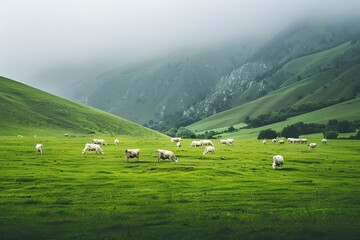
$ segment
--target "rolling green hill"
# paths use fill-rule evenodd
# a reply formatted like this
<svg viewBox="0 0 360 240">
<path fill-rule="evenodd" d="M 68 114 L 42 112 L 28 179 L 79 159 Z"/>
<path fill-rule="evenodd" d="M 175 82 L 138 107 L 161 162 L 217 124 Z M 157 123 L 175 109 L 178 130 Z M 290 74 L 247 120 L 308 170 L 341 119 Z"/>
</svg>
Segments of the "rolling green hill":
<svg viewBox="0 0 360 240">
<path fill-rule="evenodd" d="M 359 43 L 352 43 L 348 42 L 334 48 L 324 51 L 295 59 L 287 63 L 279 70 L 277 74 L 292 73 L 293 77 L 288 78 L 279 89 L 253 101 L 214 115 L 188 126 L 189 129 L 200 132 L 219 128 L 223 128 L 242 123 L 246 117 L 254 118 L 262 114 L 280 110 L 289 107 L 310 102 L 315 103 L 324 103 L 329 105 L 351 99 L 357 96 L 360 91 L 360 47 Z M 333 119 L 332 114 L 321 116 L 324 119 Z M 347 114 L 342 110 L 340 114 Z M 304 79 L 301 75 L 307 76 Z"/>
<path fill-rule="evenodd" d="M 220 134 L 224 137 L 232 137 L 238 139 L 256 139 L 260 131 L 270 128 L 280 132 L 285 126 L 297 123 L 297 122 L 312 123 L 319 123 L 326 124 L 329 120 L 333 119 L 344 120 L 360 120 L 360 97 L 347 101 L 328 107 L 324 108 L 311 112 L 290 118 L 285 121 L 280 122 L 256 128 L 246 129 L 242 129 L 239 131 L 227 134 Z"/>
<path fill-rule="evenodd" d="M 162 136 L 161 134 L 118 117 L 96 109 L 69 101 L 6 78 L 0 76 L 0 113 L 1 117 L 0 126 L 0 135 L 31 135 L 36 134 L 41 135 L 66 134 L 86 134 L 91 133 L 113 135 L 154 136 Z"/>
</svg>

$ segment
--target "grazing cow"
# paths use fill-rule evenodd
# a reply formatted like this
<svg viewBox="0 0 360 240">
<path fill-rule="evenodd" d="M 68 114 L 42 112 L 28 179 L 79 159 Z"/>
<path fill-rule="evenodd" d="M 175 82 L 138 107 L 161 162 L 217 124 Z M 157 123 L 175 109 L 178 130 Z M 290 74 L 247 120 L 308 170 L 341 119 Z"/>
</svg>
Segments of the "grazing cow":
<svg viewBox="0 0 360 240">
<path fill-rule="evenodd" d="M 235 143 L 234 139 L 220 139 L 219 142 L 221 144 L 232 145 L 236 144 Z"/>
<path fill-rule="evenodd" d="M 201 145 L 204 146 L 214 146 L 211 140 L 200 140 Z"/>
<path fill-rule="evenodd" d="M 82 154 L 84 154 L 88 151 L 96 151 L 96 153 L 103 154 L 104 154 L 104 152 L 99 145 L 92 143 L 86 143 L 84 149 L 82 150 Z"/>
<path fill-rule="evenodd" d="M 35 150 L 41 154 L 43 154 L 43 150 L 44 148 L 43 144 L 36 144 L 35 149 Z"/>
<path fill-rule="evenodd" d="M 181 142 L 177 142 L 176 144 L 179 149 L 181 146 Z"/>
<path fill-rule="evenodd" d="M 117 139 L 115 139 L 114 142 L 115 145 L 118 145 L 119 144 L 119 140 Z"/>
<path fill-rule="evenodd" d="M 102 139 L 92 139 L 92 143 L 105 146 L 107 145 L 106 141 Z"/>
<path fill-rule="evenodd" d="M 280 140 L 279 139 L 278 144 L 284 144 L 286 142 L 284 140 Z"/>
<path fill-rule="evenodd" d="M 158 156 L 158 161 L 159 163 L 160 159 L 169 159 L 169 160 L 174 162 L 178 162 L 178 159 L 172 151 L 159 149 L 157 150 Z"/>
<path fill-rule="evenodd" d="M 284 160 L 283 156 L 279 155 L 275 155 L 274 157 L 273 155 L 273 159 L 272 168 L 275 169 L 276 167 L 280 167 L 284 164 Z"/>
<path fill-rule="evenodd" d="M 302 138 L 301 140 L 300 138 L 300 143 L 305 143 L 306 144 L 308 140 L 306 138 Z"/>
<path fill-rule="evenodd" d="M 177 142 L 181 142 L 182 141 L 181 137 L 176 137 L 178 138 L 171 138 L 171 143 Z"/>
<path fill-rule="evenodd" d="M 315 143 L 310 143 L 308 146 L 309 149 L 313 149 L 318 145 Z"/>
<path fill-rule="evenodd" d="M 204 155 L 208 153 L 215 153 L 215 148 L 212 146 L 209 146 L 205 147 L 203 154 Z"/>
<path fill-rule="evenodd" d="M 276 139 L 272 139 L 272 143 L 276 143 Z"/>
<path fill-rule="evenodd" d="M 264 144 L 266 144 L 266 140 L 265 139 L 261 142 Z"/>
<path fill-rule="evenodd" d="M 192 141 L 190 146 L 192 147 L 195 146 L 195 147 L 202 146 L 202 143 L 199 141 Z"/>
<path fill-rule="evenodd" d="M 131 158 L 137 158 L 138 162 L 139 161 L 139 157 L 140 151 L 139 149 L 126 149 L 125 152 L 126 162 L 128 162 L 128 159 Z"/>
<path fill-rule="evenodd" d="M 325 144 L 327 143 L 327 139 L 322 139 L 322 143 Z"/>
</svg>

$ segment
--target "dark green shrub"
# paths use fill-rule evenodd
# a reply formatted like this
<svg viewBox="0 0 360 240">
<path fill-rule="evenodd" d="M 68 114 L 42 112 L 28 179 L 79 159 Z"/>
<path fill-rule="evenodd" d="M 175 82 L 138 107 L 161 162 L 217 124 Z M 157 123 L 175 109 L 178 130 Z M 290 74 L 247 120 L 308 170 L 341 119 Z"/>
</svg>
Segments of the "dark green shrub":
<svg viewBox="0 0 360 240">
<path fill-rule="evenodd" d="M 260 131 L 258 136 L 257 139 L 272 139 L 277 138 L 278 135 L 276 131 L 271 129 L 266 129 L 261 131 Z"/>
</svg>

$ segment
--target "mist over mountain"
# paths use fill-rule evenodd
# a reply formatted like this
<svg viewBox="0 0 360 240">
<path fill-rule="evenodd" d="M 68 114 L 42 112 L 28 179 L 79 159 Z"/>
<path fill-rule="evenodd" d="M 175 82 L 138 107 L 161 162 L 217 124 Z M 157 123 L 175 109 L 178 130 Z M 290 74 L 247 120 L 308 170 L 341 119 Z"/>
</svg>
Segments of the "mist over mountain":
<svg viewBox="0 0 360 240">
<path fill-rule="evenodd" d="M 330 69 L 336 68 L 337 55 L 329 56 L 319 64 L 294 71 L 290 71 L 284 66 L 291 61 L 299 58 L 328 50 L 350 41 L 358 41 L 360 34 L 360 23 L 359 19 L 342 21 L 322 22 L 303 21 L 293 25 L 267 41 L 263 42 L 233 41 L 218 47 L 199 50 L 190 49 L 181 51 L 170 55 L 130 67 L 124 67 L 109 71 L 93 79 L 82 83 L 68 97 L 80 102 L 93 106 L 162 131 L 170 127 L 177 127 L 184 126 L 230 108 L 238 106 L 253 101 L 274 91 L 300 80 L 305 79 L 321 69 L 322 73 Z M 335 79 L 335 75 L 329 78 L 329 82 Z M 348 51 L 358 54 L 354 49 Z M 323 85 L 329 83 L 325 81 Z"/>
<path fill-rule="evenodd" d="M 224 44 L 235 40 L 240 41 L 257 39 L 264 41 L 300 20 L 338 20 L 358 16 L 360 2 L 355 0 L 340 0 L 326 1 L 296 0 L 292 1 L 272 0 L 268 1 L 258 0 L 225 0 L 196 1 L 182 0 L 166 1 L 162 0 L 146 1 L 142 0 L 122 1 L 107 0 L 101 1 L 88 1 L 80 0 L 71 2 L 58 0 L 50 1 L 38 0 L 29 2 L 18 0 L 6 0 L 0 2 L 0 36 L 2 40 L 0 47 L 0 75 L 11 78 L 54 93 L 62 94 L 75 82 L 91 80 L 109 70 L 160 58 L 185 48 L 199 49 Z"/>
</svg>

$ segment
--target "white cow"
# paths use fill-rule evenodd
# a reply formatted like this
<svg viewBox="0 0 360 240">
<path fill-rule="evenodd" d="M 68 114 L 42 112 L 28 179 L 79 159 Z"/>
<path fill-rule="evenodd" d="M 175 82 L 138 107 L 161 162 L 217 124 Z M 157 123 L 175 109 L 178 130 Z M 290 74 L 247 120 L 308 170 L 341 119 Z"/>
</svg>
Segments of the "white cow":
<svg viewBox="0 0 360 240">
<path fill-rule="evenodd" d="M 272 139 L 272 143 L 276 143 L 276 139 Z"/>
<path fill-rule="evenodd" d="M 128 159 L 131 158 L 137 158 L 138 162 L 139 160 L 140 150 L 138 149 L 126 149 L 125 152 L 126 162 L 128 162 Z"/>
<path fill-rule="evenodd" d="M 115 145 L 118 145 L 119 144 L 119 140 L 117 139 L 115 139 L 114 142 Z"/>
<path fill-rule="evenodd" d="M 101 145 L 106 146 L 107 144 L 105 140 L 101 139 L 92 139 L 92 143 Z"/>
<path fill-rule="evenodd" d="M 199 141 L 194 141 L 196 140 L 192 141 L 190 146 L 192 147 L 195 146 L 195 147 L 202 146 L 202 143 Z"/>
<path fill-rule="evenodd" d="M 82 150 L 82 154 L 84 154 L 88 151 L 96 151 L 96 153 L 103 154 L 104 154 L 104 152 L 99 145 L 92 143 L 86 143 L 84 149 Z"/>
<path fill-rule="evenodd" d="M 309 149 L 313 149 L 318 145 L 315 143 L 310 143 L 308 146 Z"/>
<path fill-rule="evenodd" d="M 171 138 L 171 143 L 177 142 L 181 142 L 182 141 L 181 137 L 176 137 L 178 138 Z"/>
<path fill-rule="evenodd" d="M 204 155 L 208 153 L 215 153 L 215 148 L 212 146 L 209 146 L 205 147 L 203 154 Z"/>
<path fill-rule="evenodd" d="M 180 148 L 182 143 L 181 142 L 177 142 L 176 144 L 178 148 Z"/>
<path fill-rule="evenodd" d="M 303 143 L 307 142 L 307 139 L 292 138 L 289 138 L 287 139 L 289 143 Z"/>
<path fill-rule="evenodd" d="M 200 140 L 201 145 L 204 146 L 214 146 L 211 140 Z"/>
<path fill-rule="evenodd" d="M 325 144 L 327 143 L 327 139 L 322 139 L 322 143 Z"/>
<path fill-rule="evenodd" d="M 174 162 L 178 162 L 178 159 L 172 151 L 159 149 L 157 150 L 158 156 L 158 161 L 159 163 L 160 159 L 169 159 L 169 160 Z"/>
<path fill-rule="evenodd" d="M 276 167 L 280 167 L 284 164 L 284 160 L 283 156 L 279 155 L 275 155 L 274 157 L 273 155 L 273 159 L 272 168 L 275 169 Z"/>
<path fill-rule="evenodd" d="M 281 139 L 281 140 L 278 141 L 278 144 L 284 144 L 285 142 L 285 141 Z"/>
<path fill-rule="evenodd" d="M 35 149 L 35 150 L 41 154 L 43 154 L 43 150 L 44 148 L 43 144 L 36 144 Z"/>
<path fill-rule="evenodd" d="M 220 139 L 219 142 L 221 144 L 232 145 L 236 144 L 235 143 L 234 139 Z"/>
<path fill-rule="evenodd" d="M 266 144 L 266 140 L 265 139 L 261 142 L 264 144 Z"/>
</svg>

